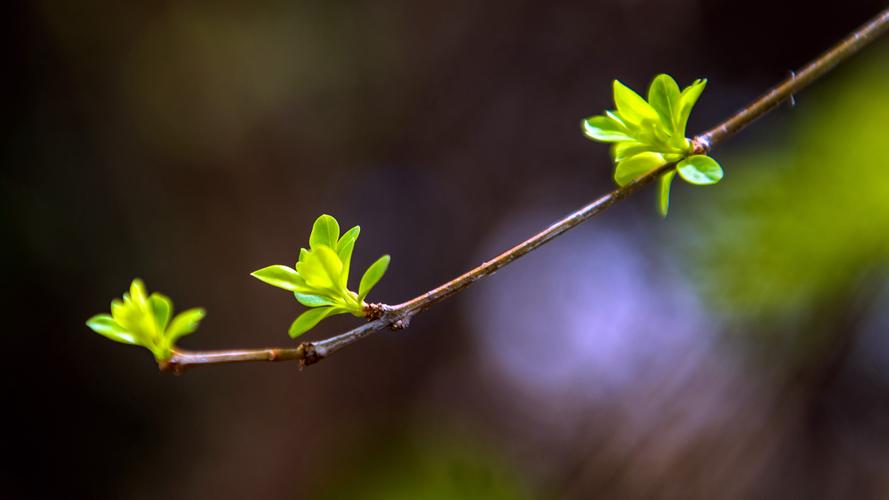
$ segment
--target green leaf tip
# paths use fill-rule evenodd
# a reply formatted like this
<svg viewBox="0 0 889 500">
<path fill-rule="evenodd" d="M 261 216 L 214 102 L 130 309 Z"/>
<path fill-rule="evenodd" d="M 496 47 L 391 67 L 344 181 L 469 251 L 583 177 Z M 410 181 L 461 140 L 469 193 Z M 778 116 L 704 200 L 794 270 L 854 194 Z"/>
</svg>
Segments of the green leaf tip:
<svg viewBox="0 0 889 500">
<path fill-rule="evenodd" d="M 323 319 L 337 312 L 336 307 L 316 307 L 302 313 L 292 323 L 288 331 L 291 338 L 296 338 L 309 330 L 318 324 Z"/>
<path fill-rule="evenodd" d="M 390 262 L 390 255 L 384 255 L 372 264 L 365 272 L 360 281 L 359 290 L 359 299 L 362 300 L 366 297 L 371 290 L 379 281 L 385 273 Z"/>
<path fill-rule="evenodd" d="M 658 181 L 658 211 L 661 216 L 665 218 L 668 215 L 670 191 L 672 181 L 676 174 L 676 170 L 670 170 L 661 176 Z"/>
<path fill-rule="evenodd" d="M 282 265 L 274 265 L 255 271 L 251 275 L 267 284 L 292 292 L 298 302 L 309 309 L 296 317 L 288 331 L 291 337 L 296 338 L 312 328 L 328 316 L 347 313 L 359 317 L 366 316 L 364 299 L 386 271 L 389 263 L 389 255 L 384 256 L 371 265 L 361 278 L 358 292 L 349 290 L 348 285 L 352 256 L 357 239 L 360 233 L 360 226 L 355 226 L 340 235 L 340 224 L 333 216 L 325 214 L 315 219 L 309 239 L 309 249 L 301 248 L 294 268 Z"/>
<path fill-rule="evenodd" d="M 87 320 L 86 325 L 94 331 L 112 340 L 126 344 L 142 346 L 150 350 L 158 361 L 164 361 L 170 358 L 174 346 L 179 338 L 195 331 L 206 314 L 203 309 L 190 309 L 173 316 L 173 303 L 169 298 L 159 293 L 153 293 L 149 295 L 143 282 L 137 278 L 132 281 L 128 292 L 123 293 L 122 300 L 114 299 L 111 304 L 111 314 L 98 314 Z"/>
<path fill-rule="evenodd" d="M 659 214 L 666 216 L 669 205 L 670 185 L 677 172 L 687 182 L 698 185 L 714 184 L 722 178 L 722 169 L 711 157 L 703 155 L 692 155 L 693 148 L 691 140 L 685 137 L 687 123 L 692 110 L 707 84 L 707 79 L 698 79 L 682 90 L 669 74 L 660 74 L 654 77 L 648 88 L 647 100 L 617 79 L 612 82 L 613 97 L 616 109 L 606 111 L 602 114 L 585 118 L 581 124 L 584 135 L 592 140 L 601 142 L 612 143 L 611 156 L 615 166 L 614 179 L 619 186 L 624 186 L 655 169 L 675 162 L 678 168 L 665 173 L 660 177 L 657 195 Z"/>
<path fill-rule="evenodd" d="M 329 215 L 325 214 L 317 218 L 310 234 L 310 247 L 313 249 L 320 245 L 325 245 L 331 247 L 335 247 L 339 238 L 339 225 L 335 218 Z"/>
</svg>

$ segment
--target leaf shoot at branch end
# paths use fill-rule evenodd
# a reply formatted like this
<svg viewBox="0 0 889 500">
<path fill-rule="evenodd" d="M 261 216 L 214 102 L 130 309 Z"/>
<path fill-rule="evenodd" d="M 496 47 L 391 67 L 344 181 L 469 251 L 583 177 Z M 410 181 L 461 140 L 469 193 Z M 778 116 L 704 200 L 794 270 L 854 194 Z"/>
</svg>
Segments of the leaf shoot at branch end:
<svg viewBox="0 0 889 500">
<path fill-rule="evenodd" d="M 142 346 L 150 350 L 158 361 L 166 361 L 171 357 L 173 348 L 178 339 L 195 331 L 206 313 L 203 309 L 195 308 L 184 311 L 173 317 L 173 303 L 169 298 L 159 293 L 148 294 L 143 282 L 137 278 L 132 281 L 129 292 L 123 293 L 122 300 L 114 299 L 111 303 L 111 314 L 98 314 L 89 319 L 86 323 L 92 330 L 112 340 L 123 343 Z"/>
</svg>

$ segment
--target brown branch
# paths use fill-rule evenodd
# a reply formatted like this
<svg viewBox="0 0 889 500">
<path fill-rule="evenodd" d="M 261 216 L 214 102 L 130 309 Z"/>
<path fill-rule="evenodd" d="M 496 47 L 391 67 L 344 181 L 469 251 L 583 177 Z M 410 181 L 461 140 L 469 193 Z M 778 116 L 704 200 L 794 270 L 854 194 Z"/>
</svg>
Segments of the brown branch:
<svg viewBox="0 0 889 500">
<path fill-rule="evenodd" d="M 754 121 L 767 113 L 822 76 L 838 64 L 856 53 L 877 38 L 889 28 L 889 8 L 887 8 L 808 64 L 774 87 L 758 99 L 715 127 L 695 138 L 695 143 L 707 151 L 718 143 L 733 135 Z"/>
<path fill-rule="evenodd" d="M 368 317 L 374 319 L 345 333 L 321 341 L 305 342 L 294 348 L 251 349 L 218 351 L 193 351 L 175 350 L 170 360 L 159 363 L 161 369 L 180 373 L 186 368 L 199 365 L 259 361 L 276 361 L 297 360 L 304 366 L 317 362 L 371 334 L 387 329 L 404 329 L 417 313 L 461 291 L 476 281 L 490 275 L 563 233 L 579 225 L 635 192 L 675 166 L 668 164 L 653 170 L 630 183 L 603 196 L 556 222 L 544 230 L 492 259 L 436 288 L 395 306 L 375 304 L 368 307 Z M 836 65 L 853 55 L 889 28 L 889 9 L 886 9 L 800 70 L 755 101 L 712 129 L 693 138 L 693 154 L 707 153 L 716 145 L 767 113 L 822 76 Z"/>
</svg>

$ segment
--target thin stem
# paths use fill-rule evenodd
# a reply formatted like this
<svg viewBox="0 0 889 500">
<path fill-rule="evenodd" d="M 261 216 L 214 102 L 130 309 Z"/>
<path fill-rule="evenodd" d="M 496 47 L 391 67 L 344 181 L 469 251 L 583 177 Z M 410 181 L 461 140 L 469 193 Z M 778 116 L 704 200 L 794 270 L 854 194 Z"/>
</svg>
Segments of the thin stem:
<svg viewBox="0 0 889 500">
<path fill-rule="evenodd" d="M 822 76 L 841 62 L 849 58 L 889 29 L 889 8 L 887 8 L 815 59 L 763 95 L 755 101 L 712 129 L 695 138 L 695 142 L 706 152 L 718 143 L 731 136 L 770 111 Z"/>
<path fill-rule="evenodd" d="M 665 172 L 673 168 L 676 164 L 669 164 L 657 168 L 626 185 L 614 190 L 561 219 L 539 233 L 484 263 L 436 288 L 398 305 L 373 304 L 367 307 L 369 322 L 347 332 L 321 341 L 305 342 L 294 348 L 253 349 L 199 352 L 176 350 L 170 360 L 160 363 L 160 368 L 178 373 L 191 366 L 237 362 L 297 360 L 303 365 L 313 364 L 373 333 L 387 329 L 405 329 L 414 315 L 430 306 L 458 293 L 476 281 L 489 275 L 605 210 L 653 181 Z M 889 28 L 889 7 L 787 79 L 771 89 L 758 99 L 712 129 L 694 138 L 694 153 L 707 153 L 717 144 L 732 136 L 745 127 L 812 83 L 838 64 L 853 55 Z"/>
<path fill-rule="evenodd" d="M 306 346 L 302 344 L 295 348 L 275 348 L 208 351 L 190 351 L 179 349 L 175 349 L 170 360 L 159 363 L 161 369 L 179 373 L 189 366 L 208 364 L 235 363 L 244 362 L 302 360 L 306 358 Z"/>
<path fill-rule="evenodd" d="M 622 187 L 614 190 L 561 219 L 535 235 L 494 258 L 434 289 L 394 307 L 396 311 L 418 312 L 461 291 L 476 281 L 493 273 L 514 261 L 605 210 L 615 203 L 628 196 L 654 180 L 662 173 L 674 167 L 675 162 L 657 168 Z"/>
</svg>

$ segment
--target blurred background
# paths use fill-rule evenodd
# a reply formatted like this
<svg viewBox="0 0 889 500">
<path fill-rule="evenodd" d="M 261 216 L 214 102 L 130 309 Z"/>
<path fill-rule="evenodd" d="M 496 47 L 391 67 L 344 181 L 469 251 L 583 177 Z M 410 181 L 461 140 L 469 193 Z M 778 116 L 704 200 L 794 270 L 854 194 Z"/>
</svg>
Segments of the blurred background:
<svg viewBox="0 0 889 500">
<path fill-rule="evenodd" d="M 248 272 L 275 263 L 292 264 L 318 214 L 333 213 L 344 226 L 362 225 L 354 266 L 362 269 L 385 252 L 393 261 L 372 299 L 390 303 L 406 300 L 476 265 L 613 187 L 607 148 L 583 138 L 578 121 L 611 106 L 610 83 L 614 77 L 641 91 L 655 74 L 669 71 L 683 86 L 700 76 L 711 80 L 689 124 L 692 132 L 713 126 L 883 8 L 880 0 L 816 6 L 810 2 L 666 0 L 512 2 L 373 0 L 349 2 L 119 2 L 83 0 L 23 2 L 7 16 L 2 188 L 5 332 L 3 392 L 10 421 L 3 442 L 2 498 L 229 499 L 672 499 L 889 499 L 889 39 L 879 42 L 713 153 L 727 171 L 723 183 L 704 189 L 675 182 L 670 218 L 659 220 L 650 188 L 417 318 L 405 332 L 380 334 L 300 373 L 295 362 L 200 368 L 178 377 L 158 372 L 148 351 L 109 342 L 83 325 L 139 276 L 182 308 L 204 306 L 210 314 L 182 346 L 193 349 L 295 345 L 285 332 L 300 308 L 288 293 L 260 284 Z M 322 339 L 356 325 L 355 318 L 337 317 L 308 333 Z"/>
</svg>

